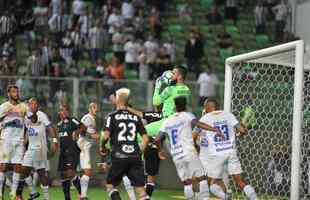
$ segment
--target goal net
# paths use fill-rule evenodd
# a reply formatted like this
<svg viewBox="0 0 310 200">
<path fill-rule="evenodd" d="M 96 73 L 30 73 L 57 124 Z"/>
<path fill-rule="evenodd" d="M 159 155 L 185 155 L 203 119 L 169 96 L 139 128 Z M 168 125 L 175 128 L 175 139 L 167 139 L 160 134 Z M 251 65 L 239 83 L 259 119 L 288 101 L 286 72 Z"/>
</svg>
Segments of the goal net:
<svg viewBox="0 0 310 200">
<path fill-rule="evenodd" d="M 252 126 L 249 131 L 248 135 L 237 138 L 237 146 L 241 163 L 244 173 L 244 177 L 255 189 L 258 194 L 259 199 L 299 199 L 309 193 L 310 149 L 310 72 L 308 56 L 304 52 L 303 40 L 293 42 L 229 58 L 226 61 L 225 90 L 224 109 L 231 112 L 240 119 L 245 109 L 251 109 L 255 114 L 252 121 Z M 231 182 L 230 187 L 233 191 L 234 199 L 246 199 L 238 188 Z"/>
</svg>

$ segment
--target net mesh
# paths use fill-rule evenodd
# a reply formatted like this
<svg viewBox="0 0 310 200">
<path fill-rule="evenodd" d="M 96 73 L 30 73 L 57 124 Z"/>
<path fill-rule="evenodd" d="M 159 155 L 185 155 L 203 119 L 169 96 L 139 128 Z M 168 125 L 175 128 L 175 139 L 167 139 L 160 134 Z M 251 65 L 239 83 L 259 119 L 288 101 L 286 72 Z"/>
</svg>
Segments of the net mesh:
<svg viewBox="0 0 310 200">
<path fill-rule="evenodd" d="M 232 97 L 231 101 L 233 113 L 240 118 L 244 110 L 251 107 L 255 112 L 255 119 L 248 135 L 238 138 L 237 145 L 240 159 L 246 180 L 254 187 L 260 199 L 289 199 L 291 171 L 291 143 L 292 137 L 293 115 L 294 75 L 295 51 L 290 51 L 267 57 L 233 64 L 232 89 Z M 310 159 L 309 143 L 310 139 L 310 77 L 309 66 L 306 61 L 304 76 L 304 88 L 303 129 L 302 156 L 301 168 L 302 173 L 301 180 L 302 187 L 300 192 L 303 196 L 308 194 L 309 182 L 308 174 Z M 233 188 L 234 199 L 246 199 L 236 185 L 232 184 Z"/>
</svg>

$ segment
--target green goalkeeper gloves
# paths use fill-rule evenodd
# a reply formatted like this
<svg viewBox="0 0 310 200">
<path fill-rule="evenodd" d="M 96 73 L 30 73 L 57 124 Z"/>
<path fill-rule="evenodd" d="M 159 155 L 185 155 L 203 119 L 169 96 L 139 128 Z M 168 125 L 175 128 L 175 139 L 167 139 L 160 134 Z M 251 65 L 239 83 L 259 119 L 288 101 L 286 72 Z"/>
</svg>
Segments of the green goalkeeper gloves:
<svg viewBox="0 0 310 200">
<path fill-rule="evenodd" d="M 243 124 L 248 128 L 253 128 L 256 124 L 256 120 L 255 113 L 254 109 L 250 106 L 246 107 L 241 111 L 241 120 L 242 124 Z"/>
</svg>

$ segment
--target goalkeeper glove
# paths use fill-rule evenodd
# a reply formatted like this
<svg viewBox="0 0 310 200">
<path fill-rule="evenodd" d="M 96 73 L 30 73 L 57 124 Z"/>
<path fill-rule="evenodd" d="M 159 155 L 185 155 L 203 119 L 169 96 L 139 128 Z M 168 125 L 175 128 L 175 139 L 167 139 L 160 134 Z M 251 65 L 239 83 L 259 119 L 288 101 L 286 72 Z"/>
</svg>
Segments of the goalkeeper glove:
<svg viewBox="0 0 310 200">
<path fill-rule="evenodd" d="M 256 122 L 255 113 L 254 108 L 253 110 L 250 106 L 245 108 L 244 108 L 242 112 L 241 113 L 241 122 L 248 128 L 253 128 L 255 126 Z"/>
</svg>

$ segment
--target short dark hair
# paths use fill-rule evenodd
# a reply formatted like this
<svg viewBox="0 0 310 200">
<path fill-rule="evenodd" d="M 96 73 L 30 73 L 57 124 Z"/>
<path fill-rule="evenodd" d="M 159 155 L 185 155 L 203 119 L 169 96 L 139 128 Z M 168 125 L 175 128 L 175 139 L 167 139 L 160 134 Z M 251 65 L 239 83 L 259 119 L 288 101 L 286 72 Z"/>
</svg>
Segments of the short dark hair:
<svg viewBox="0 0 310 200">
<path fill-rule="evenodd" d="M 181 65 L 177 65 L 179 66 L 176 66 L 173 68 L 177 69 L 184 79 L 186 78 L 187 72 L 187 68 Z"/>
<path fill-rule="evenodd" d="M 181 112 L 186 110 L 187 102 L 187 101 L 186 97 L 178 97 L 174 99 L 175 107 L 177 112 Z"/>
<path fill-rule="evenodd" d="M 18 90 L 19 89 L 17 85 L 13 84 L 11 84 L 7 86 L 7 92 L 9 93 L 12 88 L 14 88 Z"/>
<path fill-rule="evenodd" d="M 219 109 L 219 105 L 216 99 L 211 98 L 207 98 L 209 99 L 206 99 L 203 105 L 204 107 L 209 103 L 213 103 L 216 109 Z"/>
</svg>

